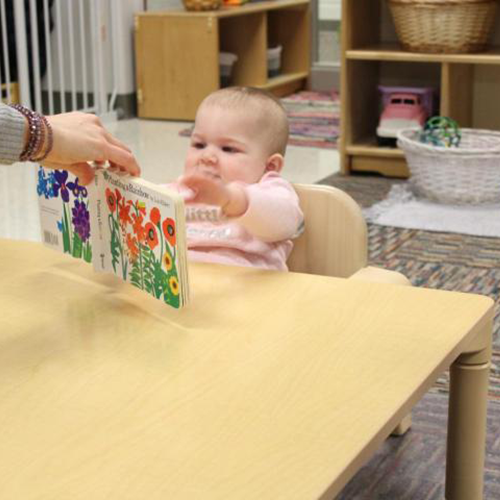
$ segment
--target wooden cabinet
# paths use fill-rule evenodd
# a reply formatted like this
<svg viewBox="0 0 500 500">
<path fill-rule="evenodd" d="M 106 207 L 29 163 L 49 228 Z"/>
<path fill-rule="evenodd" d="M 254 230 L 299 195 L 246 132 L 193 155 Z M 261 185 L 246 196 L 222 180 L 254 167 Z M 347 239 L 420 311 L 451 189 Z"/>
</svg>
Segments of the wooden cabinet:
<svg viewBox="0 0 500 500">
<path fill-rule="evenodd" d="M 381 110 L 378 85 L 387 85 L 420 87 L 431 86 L 437 89 L 439 101 L 439 115 L 452 117 L 463 127 L 500 129 L 500 48 L 494 44 L 488 52 L 477 54 L 426 54 L 405 52 L 399 47 L 386 0 L 343 0 L 342 9 L 341 90 L 341 139 L 340 148 L 342 173 L 373 171 L 389 176 L 406 177 L 408 172 L 403 152 L 398 149 L 377 147 L 376 130 Z"/>
<path fill-rule="evenodd" d="M 223 7 L 219 10 L 204 12 L 173 11 L 145 12 L 137 15 L 135 29 L 137 83 L 138 91 L 138 115 L 143 118 L 154 118 L 192 120 L 199 104 L 208 94 L 220 88 L 219 52 L 230 52 L 237 55 L 238 59 L 233 68 L 231 84 L 255 86 L 267 89 L 279 96 L 288 94 L 304 86 L 309 76 L 310 66 L 310 9 L 309 0 L 275 0 L 248 4 L 238 7 Z M 267 48 L 282 45 L 280 75 L 269 79 L 267 68 Z"/>
</svg>

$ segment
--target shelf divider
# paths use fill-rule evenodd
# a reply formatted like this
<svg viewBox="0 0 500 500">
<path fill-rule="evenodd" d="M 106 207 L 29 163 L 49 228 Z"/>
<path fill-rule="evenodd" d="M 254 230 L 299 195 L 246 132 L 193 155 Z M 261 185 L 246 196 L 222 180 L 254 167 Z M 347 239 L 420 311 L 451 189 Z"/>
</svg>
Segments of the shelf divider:
<svg viewBox="0 0 500 500">
<path fill-rule="evenodd" d="M 473 92 L 474 66 L 469 64 L 457 64 L 445 63 L 442 65 L 441 84 L 441 92 L 440 115 L 450 117 L 457 121 L 460 127 L 472 127 L 472 112 Z"/>
</svg>

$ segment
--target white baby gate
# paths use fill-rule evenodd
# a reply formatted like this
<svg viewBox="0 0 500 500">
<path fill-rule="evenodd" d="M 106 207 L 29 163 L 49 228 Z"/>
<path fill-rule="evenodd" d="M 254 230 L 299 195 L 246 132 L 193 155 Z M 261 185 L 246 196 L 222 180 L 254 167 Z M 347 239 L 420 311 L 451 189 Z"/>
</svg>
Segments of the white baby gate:
<svg viewBox="0 0 500 500">
<path fill-rule="evenodd" d="M 37 111 L 47 114 L 76 110 L 93 112 L 101 116 L 112 117 L 117 94 L 116 69 L 116 57 L 112 57 L 117 48 L 115 42 L 118 30 L 116 20 L 120 18 L 121 0 L 0 0 L 0 67 L 1 101 L 9 103 L 18 102 Z"/>
</svg>

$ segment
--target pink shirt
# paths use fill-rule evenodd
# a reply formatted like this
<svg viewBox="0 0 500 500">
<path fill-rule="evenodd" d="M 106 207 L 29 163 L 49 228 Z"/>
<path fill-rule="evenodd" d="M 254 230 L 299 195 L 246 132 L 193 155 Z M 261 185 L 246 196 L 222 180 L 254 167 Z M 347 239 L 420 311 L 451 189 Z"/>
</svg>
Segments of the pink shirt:
<svg viewBox="0 0 500 500">
<path fill-rule="evenodd" d="M 298 197 L 292 185 L 275 172 L 269 172 L 256 184 L 242 184 L 245 188 L 249 203 L 247 211 L 240 217 L 232 218 L 222 217 L 220 208 L 206 205 L 186 204 L 187 238 L 189 260 L 195 261 L 248 266 L 287 271 L 286 262 L 293 246 L 292 239 L 300 234 L 303 223 L 303 215 L 299 205 Z M 166 187 L 179 191 L 180 187 L 176 182 Z"/>
</svg>

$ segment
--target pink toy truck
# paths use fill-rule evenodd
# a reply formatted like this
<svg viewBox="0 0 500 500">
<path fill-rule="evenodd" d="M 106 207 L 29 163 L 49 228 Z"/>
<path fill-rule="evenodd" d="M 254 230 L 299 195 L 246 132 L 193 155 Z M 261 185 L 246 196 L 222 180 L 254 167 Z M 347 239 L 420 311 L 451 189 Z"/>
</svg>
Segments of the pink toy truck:
<svg viewBox="0 0 500 500">
<path fill-rule="evenodd" d="M 421 88 L 389 87 L 379 86 L 379 90 L 381 90 L 383 95 L 383 109 L 377 129 L 377 141 L 380 146 L 387 146 L 396 147 L 396 140 L 397 134 L 400 130 L 410 128 L 422 128 L 427 118 L 433 114 L 434 102 L 434 89 L 430 88 Z"/>
</svg>

